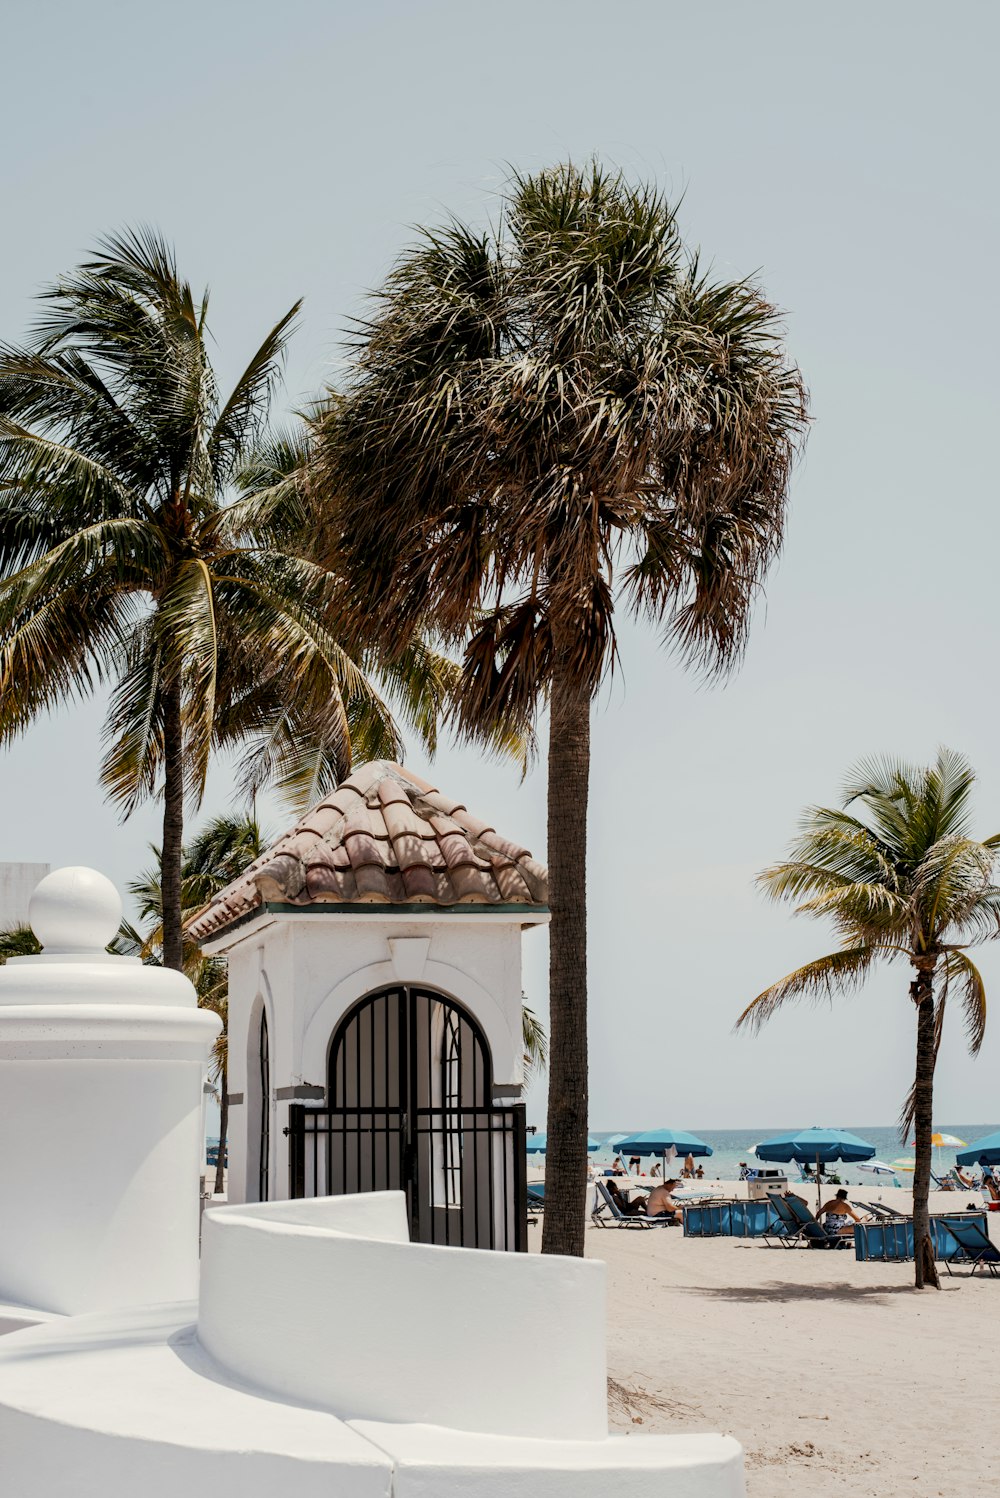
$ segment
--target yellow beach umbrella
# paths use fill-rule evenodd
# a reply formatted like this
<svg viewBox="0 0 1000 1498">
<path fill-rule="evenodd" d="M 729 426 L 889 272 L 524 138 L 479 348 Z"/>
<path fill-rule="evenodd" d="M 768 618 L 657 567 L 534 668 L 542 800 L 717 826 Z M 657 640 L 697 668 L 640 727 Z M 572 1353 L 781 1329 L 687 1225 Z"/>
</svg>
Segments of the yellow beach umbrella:
<svg viewBox="0 0 1000 1498">
<path fill-rule="evenodd" d="M 899 1171 L 913 1172 L 915 1168 L 915 1163 L 913 1159 L 907 1158 L 900 1158 L 891 1162 L 894 1170 Z"/>
</svg>

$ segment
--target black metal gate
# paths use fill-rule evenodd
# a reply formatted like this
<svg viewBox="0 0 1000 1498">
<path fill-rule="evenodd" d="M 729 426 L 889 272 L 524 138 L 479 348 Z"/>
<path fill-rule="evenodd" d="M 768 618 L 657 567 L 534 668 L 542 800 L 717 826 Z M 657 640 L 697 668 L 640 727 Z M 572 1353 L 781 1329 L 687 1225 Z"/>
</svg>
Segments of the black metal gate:
<svg viewBox="0 0 1000 1498">
<path fill-rule="evenodd" d="M 345 1016 L 335 1032 L 329 1052 L 326 1109 L 295 1105 L 289 1109 L 290 1189 L 293 1198 L 394 1189 L 406 1192 L 411 1239 L 417 1242 L 526 1251 L 526 1135 L 524 1105 L 493 1106 L 489 1047 L 478 1025 L 463 1008 L 441 995 L 418 987 L 399 986 L 365 997 Z"/>
</svg>

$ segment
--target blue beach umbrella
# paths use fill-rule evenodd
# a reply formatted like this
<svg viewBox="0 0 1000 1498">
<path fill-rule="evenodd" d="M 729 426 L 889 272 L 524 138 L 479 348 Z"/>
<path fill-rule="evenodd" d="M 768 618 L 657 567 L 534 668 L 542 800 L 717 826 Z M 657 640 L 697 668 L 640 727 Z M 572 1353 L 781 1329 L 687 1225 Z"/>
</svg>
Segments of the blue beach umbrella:
<svg viewBox="0 0 1000 1498">
<path fill-rule="evenodd" d="M 546 1152 L 546 1135 L 545 1132 L 527 1136 L 527 1154 L 541 1154 Z M 601 1149 L 601 1143 L 588 1136 L 587 1145 L 588 1154 Z"/>
<path fill-rule="evenodd" d="M 1000 1130 L 982 1138 L 957 1154 L 956 1158 L 959 1166 L 978 1164 L 985 1166 L 991 1166 L 1000 1165 Z"/>
<path fill-rule="evenodd" d="M 698 1137 L 685 1131 L 660 1128 L 632 1135 L 624 1135 L 616 1144 L 617 1151 L 622 1154 L 646 1155 L 665 1154 L 673 1148 L 678 1155 L 712 1156 L 713 1148 Z"/>
<path fill-rule="evenodd" d="M 818 1205 L 821 1199 L 821 1184 L 818 1177 L 820 1164 L 832 1161 L 858 1162 L 873 1159 L 877 1148 L 848 1131 L 814 1127 L 797 1132 L 773 1137 L 758 1144 L 754 1150 L 758 1158 L 777 1163 L 815 1164 L 817 1168 Z"/>
</svg>

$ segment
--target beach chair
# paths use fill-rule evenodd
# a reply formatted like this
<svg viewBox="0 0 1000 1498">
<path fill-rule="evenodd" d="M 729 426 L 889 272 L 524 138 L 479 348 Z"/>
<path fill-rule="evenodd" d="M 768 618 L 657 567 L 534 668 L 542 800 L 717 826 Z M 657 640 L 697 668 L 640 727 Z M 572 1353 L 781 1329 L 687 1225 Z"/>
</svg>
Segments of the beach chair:
<svg viewBox="0 0 1000 1498">
<path fill-rule="evenodd" d="M 940 1191 L 952 1191 L 966 1188 L 960 1188 L 957 1182 L 948 1176 L 940 1177 L 932 1170 L 930 1173 L 931 1180 L 935 1188 Z"/>
<path fill-rule="evenodd" d="M 939 1227 L 950 1234 L 958 1243 L 960 1252 L 952 1258 L 944 1259 L 948 1273 L 952 1273 L 952 1263 L 970 1263 L 970 1276 L 982 1267 L 994 1278 L 1000 1271 L 1000 1251 L 979 1222 L 973 1219 L 964 1222 L 958 1217 L 939 1222 Z"/>
<path fill-rule="evenodd" d="M 909 1219 L 910 1214 L 903 1213 L 894 1208 L 881 1203 L 873 1203 L 858 1200 L 853 1202 L 852 1205 L 859 1207 L 868 1213 L 878 1221 L 905 1221 Z"/>
<path fill-rule="evenodd" d="M 797 1247 L 799 1240 L 799 1223 L 788 1205 L 786 1198 L 777 1192 L 767 1192 L 768 1198 L 777 1220 L 769 1225 L 762 1235 L 763 1241 L 770 1247 L 776 1245 L 784 1248 Z"/>
<path fill-rule="evenodd" d="M 595 1181 L 595 1204 L 592 1214 L 593 1225 L 602 1228 L 613 1226 L 617 1227 L 646 1229 L 674 1224 L 674 1219 L 666 1216 L 658 1216 L 648 1217 L 643 1214 L 630 1215 L 622 1212 L 613 1196 L 602 1181 Z"/>
<path fill-rule="evenodd" d="M 782 1220 L 782 1224 L 788 1228 L 788 1236 L 795 1244 L 821 1248 L 845 1248 L 853 1245 L 853 1240 L 846 1235 L 831 1231 L 821 1224 L 802 1200 L 794 1195 L 782 1197 L 777 1193 L 768 1192 L 768 1196 Z"/>
<path fill-rule="evenodd" d="M 545 1202 L 545 1184 L 542 1180 L 527 1184 L 527 1210 L 529 1223 L 537 1223 L 540 1214 L 544 1212 Z"/>
</svg>

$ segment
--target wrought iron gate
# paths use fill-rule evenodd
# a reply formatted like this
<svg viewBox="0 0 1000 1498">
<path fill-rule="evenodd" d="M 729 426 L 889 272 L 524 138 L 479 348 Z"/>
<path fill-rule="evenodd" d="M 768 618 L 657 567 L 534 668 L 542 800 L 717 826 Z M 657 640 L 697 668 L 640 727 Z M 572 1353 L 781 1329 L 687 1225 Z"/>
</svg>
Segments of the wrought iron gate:
<svg viewBox="0 0 1000 1498">
<path fill-rule="evenodd" d="M 422 988 L 399 986 L 368 996 L 347 1013 L 335 1032 L 329 1053 L 326 1109 L 295 1105 L 289 1109 L 290 1189 L 293 1198 L 392 1189 L 405 1191 L 412 1241 L 526 1251 L 526 1139 L 524 1105 L 493 1106 L 490 1049 L 478 1025 L 464 1009 L 441 995 Z"/>
</svg>

